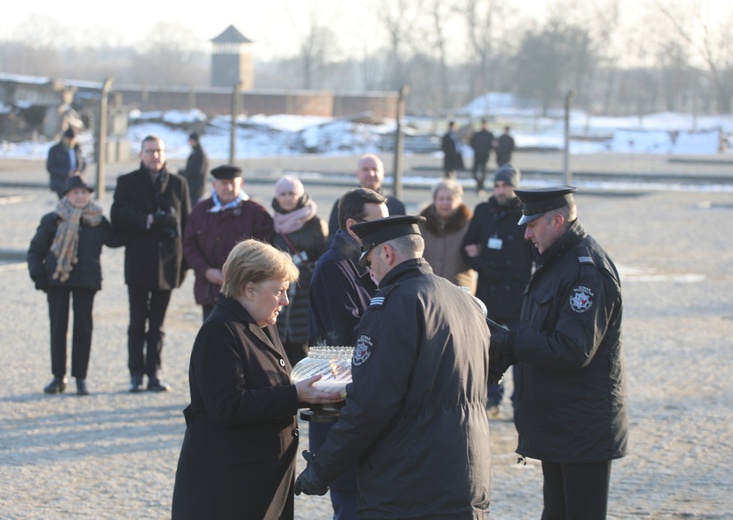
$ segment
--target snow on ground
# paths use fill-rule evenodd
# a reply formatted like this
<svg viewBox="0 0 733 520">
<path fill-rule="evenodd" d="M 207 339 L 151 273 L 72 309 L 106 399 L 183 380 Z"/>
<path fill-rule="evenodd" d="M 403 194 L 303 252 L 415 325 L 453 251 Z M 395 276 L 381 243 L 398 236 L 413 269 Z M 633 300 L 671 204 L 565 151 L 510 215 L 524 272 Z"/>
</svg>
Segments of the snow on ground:
<svg viewBox="0 0 733 520">
<path fill-rule="evenodd" d="M 573 109 L 569 122 L 571 132 L 570 153 L 575 155 L 603 152 L 702 155 L 720 153 L 721 142 L 726 145 L 723 153 L 730 153 L 733 130 L 733 115 L 717 116 L 694 116 L 690 114 L 664 113 L 625 117 L 592 116 Z M 378 124 L 367 124 L 348 120 L 314 116 L 282 115 L 238 117 L 235 143 L 237 155 L 251 157 L 282 156 L 316 153 L 327 155 L 349 155 L 383 150 L 396 126 L 394 120 Z M 204 149 L 212 159 L 219 160 L 228 158 L 231 135 L 231 116 L 218 116 L 209 119 L 198 109 L 186 111 L 144 112 L 135 109 L 129 113 L 127 134 L 132 155 L 136 154 L 142 139 L 149 134 L 159 135 L 166 144 L 168 156 L 173 159 L 184 159 L 189 153 L 187 137 L 191 130 L 199 131 Z M 551 113 L 549 117 L 538 117 L 534 108 L 527 108 L 507 93 L 492 93 L 478 98 L 454 113 L 467 124 L 478 121 L 487 111 L 493 115 L 489 125 L 497 135 L 505 124 L 511 126 L 518 148 L 548 149 L 561 150 L 564 146 L 562 113 Z M 18 143 L 0 142 L 0 158 L 45 158 L 52 142 L 33 141 Z M 431 127 L 434 134 L 442 134 L 445 121 L 414 119 L 407 117 L 404 126 L 408 138 Z M 80 134 L 80 143 L 86 154 L 92 155 L 93 138 L 90 132 Z M 472 152 L 469 146 L 464 146 L 464 155 L 469 159 Z M 409 154 L 409 139 L 405 140 Z"/>
</svg>

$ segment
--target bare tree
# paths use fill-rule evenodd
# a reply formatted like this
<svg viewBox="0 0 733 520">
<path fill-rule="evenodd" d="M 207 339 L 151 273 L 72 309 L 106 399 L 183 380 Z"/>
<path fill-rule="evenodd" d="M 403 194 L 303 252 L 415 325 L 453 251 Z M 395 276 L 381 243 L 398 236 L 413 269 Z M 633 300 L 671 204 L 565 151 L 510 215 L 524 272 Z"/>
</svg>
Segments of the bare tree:
<svg viewBox="0 0 733 520">
<path fill-rule="evenodd" d="M 377 10 L 379 18 L 383 24 L 388 34 L 388 49 L 387 68 L 389 72 L 384 86 L 391 90 L 396 90 L 406 83 L 406 73 L 404 69 L 403 49 L 416 20 L 416 14 L 410 0 L 380 0 Z"/>
<path fill-rule="evenodd" d="M 170 22 L 158 22 L 149 31 L 139 46 L 141 50 L 136 57 L 133 77 L 136 81 L 150 85 L 175 85 L 184 86 L 197 85 L 201 86 L 208 84 L 208 76 L 202 74 L 203 42 L 199 42 L 191 30 L 179 24 Z"/>
<path fill-rule="evenodd" d="M 728 12 L 724 16 L 710 19 L 704 16 L 704 10 L 707 6 L 707 2 L 700 0 L 694 0 L 670 5 L 665 2 L 655 1 L 655 8 L 665 16 L 676 36 L 680 38 L 690 46 L 704 63 L 714 90 L 718 113 L 729 113 L 733 105 L 733 40 L 731 36 L 733 32 L 733 7 L 728 3 L 721 3 L 719 7 L 728 6 Z"/>
</svg>

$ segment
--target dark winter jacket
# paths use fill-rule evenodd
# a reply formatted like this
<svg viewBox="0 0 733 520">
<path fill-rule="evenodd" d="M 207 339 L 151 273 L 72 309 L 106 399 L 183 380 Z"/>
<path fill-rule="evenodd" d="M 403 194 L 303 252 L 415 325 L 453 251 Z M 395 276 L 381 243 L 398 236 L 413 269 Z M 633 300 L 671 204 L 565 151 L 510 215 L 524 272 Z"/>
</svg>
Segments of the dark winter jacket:
<svg viewBox="0 0 733 520">
<path fill-rule="evenodd" d="M 186 268 L 182 250 L 183 234 L 190 211 L 190 200 L 187 183 L 181 176 L 167 172 L 164 168 L 154 182 L 150 172 L 141 165 L 140 169 L 118 177 L 111 212 L 112 225 L 116 232 L 126 235 L 125 268 L 125 281 L 127 285 L 149 290 L 171 290 L 180 286 L 184 279 Z M 164 217 L 163 222 L 147 227 L 148 215 L 156 213 Z"/>
<path fill-rule="evenodd" d="M 489 334 L 482 312 L 472 297 L 443 278 L 434 275 L 424 259 L 410 259 L 396 266 L 381 281 L 379 291 L 362 318 L 352 361 L 352 384 L 348 385 L 346 403 L 314 461 L 316 472 L 330 482 L 356 462 L 357 468 L 359 518 L 366 519 L 423 519 L 468 520 L 488 518 L 491 464 L 488 421 L 485 410 L 489 362 Z"/>
<path fill-rule="evenodd" d="M 78 261 L 73 267 L 67 280 L 62 282 L 52 276 L 56 269 L 57 259 L 50 249 L 56 234 L 60 218 L 57 213 L 49 213 L 43 216 L 29 247 L 27 259 L 30 276 L 39 287 L 60 286 L 71 288 L 81 288 L 97 290 L 101 290 L 102 274 L 100 258 L 103 245 L 114 247 L 122 245 L 118 237 L 113 234 L 109 221 L 103 217 L 99 225 L 93 227 L 82 223 L 79 228 L 79 240 L 77 252 Z"/>
<path fill-rule="evenodd" d="M 524 239 L 525 227 L 517 224 L 522 215 L 521 210 L 521 201 L 515 197 L 505 206 L 500 206 L 493 195 L 488 202 L 478 204 L 464 238 L 461 250 L 468 265 L 478 272 L 476 295 L 487 307 L 489 317 L 500 323 L 510 323 L 518 320 L 522 303 L 522 296 L 531 275 L 534 259 L 531 242 Z M 470 258 L 466 255 L 464 246 L 468 244 L 479 244 L 479 257 Z"/>
<path fill-rule="evenodd" d="M 252 200 L 243 201 L 236 207 L 217 212 L 209 212 L 215 203 L 212 198 L 207 198 L 198 203 L 189 217 L 184 234 L 183 251 L 187 264 L 195 273 L 194 295 L 197 303 L 201 305 L 213 304 L 216 300 L 221 287 L 206 280 L 205 273 L 210 268 L 221 269 L 231 250 L 240 240 L 253 237 L 270 243 L 272 239 L 273 225 L 272 219 L 263 206 Z"/>
<path fill-rule="evenodd" d="M 483 163 L 487 163 L 493 144 L 494 138 L 494 134 L 484 128 L 473 134 L 470 141 L 470 145 L 474 152 L 475 161 Z"/>
<path fill-rule="evenodd" d="M 628 427 L 625 373 L 621 338 L 622 298 L 618 273 L 612 261 L 598 243 L 575 221 L 567 232 L 542 254 L 525 294 L 521 317 L 521 328 L 517 331 L 513 349 L 521 371 L 515 409 L 515 423 L 518 433 L 518 453 L 531 458 L 558 463 L 589 463 L 606 461 L 624 456 L 627 450 Z"/>
<path fill-rule="evenodd" d="M 49 174 L 50 180 L 50 189 L 60 194 L 64 191 L 70 170 L 70 163 L 69 150 L 63 140 L 49 148 L 46 163 L 46 168 Z M 73 150 L 76 157 L 76 170 L 83 173 L 86 167 L 86 164 L 82 155 L 80 146 L 76 144 Z"/>
<path fill-rule="evenodd" d="M 206 153 L 200 145 L 194 145 L 192 149 L 191 153 L 187 159 L 186 166 L 180 173 L 187 181 L 188 183 L 192 207 L 202 197 L 208 169 L 208 159 Z"/>
<path fill-rule="evenodd" d="M 273 245 L 292 255 L 300 271 L 300 275 L 298 281 L 290 285 L 288 295 L 290 303 L 282 309 L 277 321 L 277 325 L 280 337 L 283 343 L 307 344 L 308 340 L 309 320 L 309 293 L 313 272 L 317 261 L 326 250 L 326 233 L 325 224 L 319 217 L 315 216 L 304 223 L 302 228 L 287 235 L 287 242 L 281 234 L 274 233 L 272 241 Z"/>
</svg>

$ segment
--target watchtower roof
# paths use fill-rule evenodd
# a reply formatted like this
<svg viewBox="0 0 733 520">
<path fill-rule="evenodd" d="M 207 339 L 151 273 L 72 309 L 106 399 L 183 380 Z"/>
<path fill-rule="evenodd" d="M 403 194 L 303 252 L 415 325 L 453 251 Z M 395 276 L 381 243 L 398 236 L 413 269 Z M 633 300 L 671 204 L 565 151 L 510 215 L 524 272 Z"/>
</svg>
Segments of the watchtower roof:
<svg viewBox="0 0 733 520">
<path fill-rule="evenodd" d="M 252 43 L 252 41 L 246 37 L 237 29 L 232 25 L 231 25 L 220 34 L 211 40 L 212 42 L 217 43 Z"/>
</svg>

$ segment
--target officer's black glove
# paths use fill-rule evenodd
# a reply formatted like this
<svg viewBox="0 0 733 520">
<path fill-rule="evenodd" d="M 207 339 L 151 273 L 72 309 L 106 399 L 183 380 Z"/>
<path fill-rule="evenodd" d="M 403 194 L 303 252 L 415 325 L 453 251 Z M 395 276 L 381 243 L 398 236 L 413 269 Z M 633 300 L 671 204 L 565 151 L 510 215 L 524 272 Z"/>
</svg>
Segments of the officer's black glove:
<svg viewBox="0 0 733 520">
<path fill-rule="evenodd" d="M 504 374 L 509 367 L 517 363 L 517 360 L 515 356 L 511 354 L 507 354 L 490 358 L 489 369 L 489 378 L 488 385 L 499 384 L 503 379 Z"/>
<path fill-rule="evenodd" d="M 489 353 L 491 359 L 499 357 L 508 354 L 513 354 L 514 343 L 517 335 L 517 331 L 512 331 L 501 329 L 492 332 L 490 339 L 490 349 Z"/>
<path fill-rule="evenodd" d="M 305 449 L 302 454 L 305 459 L 308 463 L 306 468 L 297 478 L 295 482 L 294 489 L 295 495 L 300 495 L 301 492 L 307 495 L 324 495 L 328 492 L 329 488 L 324 479 L 319 475 L 316 467 L 313 461 L 316 455 Z"/>
</svg>

